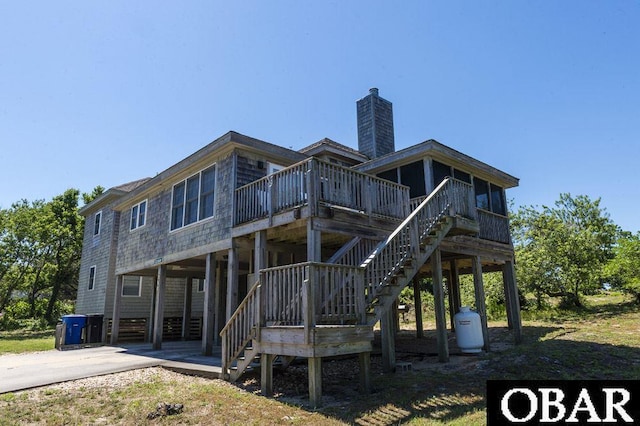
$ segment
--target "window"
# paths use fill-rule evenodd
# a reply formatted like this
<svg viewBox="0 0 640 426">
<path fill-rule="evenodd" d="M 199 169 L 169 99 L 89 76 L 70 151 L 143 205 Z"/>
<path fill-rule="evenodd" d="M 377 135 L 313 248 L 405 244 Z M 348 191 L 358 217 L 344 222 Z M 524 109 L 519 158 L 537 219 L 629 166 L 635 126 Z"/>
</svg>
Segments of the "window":
<svg viewBox="0 0 640 426">
<path fill-rule="evenodd" d="M 400 168 L 401 182 L 404 185 L 409 186 L 410 190 L 410 198 L 414 198 L 426 195 L 425 177 L 424 170 L 424 164 L 422 160 L 405 165 Z"/>
<path fill-rule="evenodd" d="M 100 211 L 96 213 L 94 221 L 94 226 L 93 235 L 95 236 L 99 235 L 101 227 L 101 220 L 102 212 Z"/>
<path fill-rule="evenodd" d="M 434 185 L 437 187 L 446 177 L 451 177 L 452 175 L 451 167 L 447 165 L 434 160 L 433 159 L 432 165 L 434 181 Z"/>
<path fill-rule="evenodd" d="M 171 230 L 179 228 L 183 226 L 184 212 L 184 194 L 185 184 L 183 181 L 182 183 L 175 185 L 173 190 L 172 205 L 172 209 Z"/>
<path fill-rule="evenodd" d="M 470 184 L 471 182 L 471 178 L 470 174 L 454 168 L 454 178 L 456 179 Z"/>
<path fill-rule="evenodd" d="M 141 293 L 142 281 L 142 276 L 126 276 L 123 278 L 122 297 L 140 297 Z"/>
<path fill-rule="evenodd" d="M 141 227 L 145 225 L 146 221 L 146 208 L 147 202 L 146 200 L 132 207 L 131 212 L 131 222 L 130 229 L 133 230 Z"/>
<path fill-rule="evenodd" d="M 194 279 L 194 283 L 197 284 L 197 292 L 199 293 L 203 293 L 205 289 L 204 287 L 205 281 L 204 279 Z"/>
<path fill-rule="evenodd" d="M 488 185 L 487 181 L 481 180 L 483 179 L 474 178 L 474 186 L 476 198 L 476 206 L 481 209 L 488 210 L 490 209 L 489 200 L 489 192 Z"/>
<path fill-rule="evenodd" d="M 398 176 L 397 169 L 395 168 L 390 170 L 383 172 L 377 174 L 377 177 L 397 183 L 398 181 Z"/>
<path fill-rule="evenodd" d="M 88 290 L 93 290 L 95 285 L 95 277 L 96 271 L 96 267 L 95 265 L 90 267 L 88 283 Z"/>
<path fill-rule="evenodd" d="M 491 210 L 495 213 L 506 216 L 506 208 L 504 200 L 504 193 L 502 188 L 494 184 L 490 184 L 491 194 Z"/>
<path fill-rule="evenodd" d="M 174 185 L 172 198 L 171 221 L 171 231 L 196 222 L 214 216 L 215 172 L 215 166 L 212 166 L 190 177 L 184 181 Z"/>
</svg>

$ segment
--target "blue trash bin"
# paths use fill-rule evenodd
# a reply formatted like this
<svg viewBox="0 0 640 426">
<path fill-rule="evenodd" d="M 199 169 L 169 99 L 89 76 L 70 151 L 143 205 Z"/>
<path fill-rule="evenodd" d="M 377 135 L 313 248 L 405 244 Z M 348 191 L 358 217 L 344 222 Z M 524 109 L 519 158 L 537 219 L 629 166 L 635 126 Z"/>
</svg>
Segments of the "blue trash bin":
<svg viewBox="0 0 640 426">
<path fill-rule="evenodd" d="M 75 344 L 82 344 L 83 331 L 86 324 L 86 315 L 66 315 L 62 317 L 62 321 L 66 328 L 65 331 L 64 345 Z"/>
</svg>

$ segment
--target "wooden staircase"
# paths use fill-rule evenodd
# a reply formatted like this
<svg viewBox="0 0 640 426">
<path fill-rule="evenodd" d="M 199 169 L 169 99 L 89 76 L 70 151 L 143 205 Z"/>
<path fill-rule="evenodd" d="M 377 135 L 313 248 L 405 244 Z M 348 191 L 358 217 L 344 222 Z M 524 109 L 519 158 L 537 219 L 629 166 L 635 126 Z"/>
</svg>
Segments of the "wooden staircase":
<svg viewBox="0 0 640 426">
<path fill-rule="evenodd" d="M 472 186 L 448 177 L 427 197 L 426 197 L 393 232 L 370 251 L 371 243 L 354 238 L 335 254 L 328 263 L 309 262 L 262 270 L 259 279 L 222 330 L 222 370 L 231 381 L 237 380 L 260 353 L 288 356 L 303 356 L 312 357 L 364 352 L 371 346 L 372 327 L 392 305 L 402 291 L 460 219 L 472 222 L 475 218 L 475 206 Z"/>
</svg>

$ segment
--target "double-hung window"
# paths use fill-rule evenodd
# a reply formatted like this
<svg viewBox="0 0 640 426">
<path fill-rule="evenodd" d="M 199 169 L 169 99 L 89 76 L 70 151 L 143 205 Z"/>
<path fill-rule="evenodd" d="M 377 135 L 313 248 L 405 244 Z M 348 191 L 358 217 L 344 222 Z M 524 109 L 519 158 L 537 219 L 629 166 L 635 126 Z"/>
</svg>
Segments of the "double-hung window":
<svg viewBox="0 0 640 426">
<path fill-rule="evenodd" d="M 141 227 L 145 225 L 146 221 L 147 200 L 145 200 L 136 205 L 132 207 L 131 212 L 130 229 L 133 230 Z"/>
<path fill-rule="evenodd" d="M 93 290 L 95 286 L 95 279 L 96 271 L 96 267 L 95 265 L 90 267 L 88 283 L 88 290 Z"/>
<path fill-rule="evenodd" d="M 102 211 L 100 211 L 95 214 L 94 223 L 93 235 L 96 236 L 100 234 L 101 227 L 101 223 Z"/>
<path fill-rule="evenodd" d="M 214 216 L 215 165 L 196 174 L 173 186 L 171 213 L 171 231 L 182 227 L 208 218 Z"/>
</svg>

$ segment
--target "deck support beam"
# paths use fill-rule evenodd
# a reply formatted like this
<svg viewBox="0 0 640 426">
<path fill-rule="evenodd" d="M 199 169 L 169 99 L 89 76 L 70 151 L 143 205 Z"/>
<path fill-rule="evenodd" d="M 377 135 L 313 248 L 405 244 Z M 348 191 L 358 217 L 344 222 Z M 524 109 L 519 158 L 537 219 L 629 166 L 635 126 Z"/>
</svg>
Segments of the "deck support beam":
<svg viewBox="0 0 640 426">
<path fill-rule="evenodd" d="M 503 267 L 503 277 L 505 290 L 505 294 L 507 302 L 507 315 L 510 320 L 510 326 L 514 333 L 514 338 L 516 345 L 522 342 L 522 326 L 521 322 L 519 298 L 513 261 L 506 261 Z"/>
<path fill-rule="evenodd" d="M 461 303 L 459 272 L 456 260 L 452 259 L 450 262 L 450 303 L 451 327 L 452 331 L 455 331 L 455 314 L 460 311 Z"/>
<path fill-rule="evenodd" d="M 414 295 L 414 299 L 416 326 L 416 338 L 424 338 L 424 330 L 422 312 L 422 307 L 420 287 L 420 278 L 416 275 L 412 280 L 413 289 Z"/>
<path fill-rule="evenodd" d="M 307 223 L 307 262 L 322 262 L 321 253 L 321 231 L 314 229 L 313 225 L 313 221 L 309 220 Z"/>
<path fill-rule="evenodd" d="M 484 346 L 484 350 L 488 352 L 490 349 L 490 343 L 487 318 L 486 306 L 486 302 L 482 271 L 482 266 L 480 258 L 477 255 L 472 258 L 472 270 L 474 286 L 475 298 L 477 312 L 480 317 L 483 338 Z"/>
<path fill-rule="evenodd" d="M 395 349 L 395 325 L 394 312 L 392 308 L 388 308 L 381 316 L 380 322 L 381 344 L 382 364 L 384 372 L 394 372 L 396 368 Z"/>
<path fill-rule="evenodd" d="M 308 360 L 308 370 L 309 392 L 309 397 L 312 408 L 320 407 L 322 402 L 322 357 L 310 357 Z"/>
<path fill-rule="evenodd" d="M 227 302 L 225 322 L 229 320 L 237 308 L 238 307 L 239 263 L 237 248 L 235 246 L 228 250 L 227 288 Z"/>
<path fill-rule="evenodd" d="M 359 377 L 360 391 L 365 394 L 369 394 L 371 390 L 371 381 L 370 377 L 371 363 L 370 352 L 360 352 L 359 355 Z"/>
<path fill-rule="evenodd" d="M 267 396 L 269 397 L 273 395 L 273 363 L 276 355 L 263 353 L 261 356 L 260 364 L 261 376 L 261 392 L 263 396 Z"/>
<path fill-rule="evenodd" d="M 262 230 L 255 233 L 254 256 L 254 271 L 255 281 L 259 280 L 259 276 L 260 270 L 264 269 L 268 267 L 267 257 L 268 253 L 267 248 L 267 234 L 266 230 Z M 254 282 L 247 283 L 249 287 L 247 290 L 248 292 L 255 283 Z"/>
<path fill-rule="evenodd" d="M 123 279 L 123 275 L 117 275 L 116 280 L 114 300 L 112 318 L 112 323 L 110 341 L 110 345 L 116 345 L 118 341 L 119 333 L 120 312 L 120 308 L 122 300 Z"/>
<path fill-rule="evenodd" d="M 215 326 L 215 293 L 216 259 L 214 253 L 207 253 L 206 258 L 204 292 L 203 321 L 202 338 L 202 354 L 206 356 L 213 355 L 214 335 L 216 335 Z"/>
<path fill-rule="evenodd" d="M 437 335 L 438 356 L 439 362 L 449 362 L 449 352 L 447 330 L 445 310 L 445 302 L 444 297 L 441 258 L 441 254 L 440 249 L 435 249 L 431 256 L 431 263 L 433 286 Z"/>
<path fill-rule="evenodd" d="M 166 265 L 159 265 L 157 270 L 154 318 L 153 337 L 152 346 L 154 350 L 159 350 L 162 346 L 164 315 L 164 305 L 166 286 Z"/>
<path fill-rule="evenodd" d="M 182 327 L 182 331 L 181 336 L 182 340 L 188 340 L 190 336 L 190 327 L 192 312 L 192 297 L 193 283 L 194 277 L 187 277 L 186 280 L 184 293 L 183 314 Z"/>
</svg>

